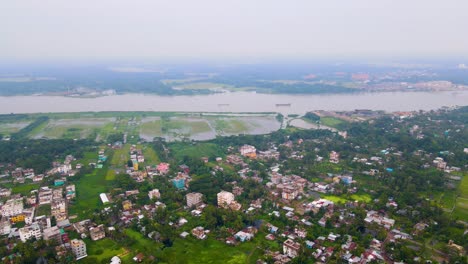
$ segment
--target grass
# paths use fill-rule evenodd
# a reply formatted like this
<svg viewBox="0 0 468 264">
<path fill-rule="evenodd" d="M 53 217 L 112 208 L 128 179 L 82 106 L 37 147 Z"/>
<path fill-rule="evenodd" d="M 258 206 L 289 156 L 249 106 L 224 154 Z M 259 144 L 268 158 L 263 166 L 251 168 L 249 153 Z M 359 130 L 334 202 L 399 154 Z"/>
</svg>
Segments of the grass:
<svg viewBox="0 0 468 264">
<path fill-rule="evenodd" d="M 193 158 L 199 158 L 204 156 L 211 157 L 222 156 L 223 152 L 217 144 L 211 143 L 204 143 L 201 142 L 190 145 L 186 143 L 174 143 L 170 145 L 172 152 L 173 150 L 174 155 L 177 159 L 181 159 L 186 156 Z"/>
<path fill-rule="evenodd" d="M 354 194 L 350 196 L 351 199 L 355 201 L 363 202 L 368 203 L 372 201 L 372 199 L 370 195 L 368 194 Z"/>
<path fill-rule="evenodd" d="M 333 195 L 326 195 L 321 198 L 323 198 L 331 201 L 335 203 L 346 203 L 348 200 L 342 197 L 337 196 Z"/>
<path fill-rule="evenodd" d="M 162 253 L 161 259 L 167 263 L 223 263 L 237 264 L 238 263 L 249 263 L 247 259 L 253 247 L 250 242 L 245 243 L 235 247 L 228 246 L 222 242 L 209 238 L 205 240 L 196 240 L 193 238 L 189 238 L 185 240 L 180 239 L 176 240 L 173 247 L 165 249 Z M 256 259 L 252 262 L 255 263 Z"/>
<path fill-rule="evenodd" d="M 13 193 L 18 193 L 27 196 L 28 194 L 29 196 L 31 191 L 39 188 L 39 184 L 29 184 L 25 183 L 25 184 L 18 185 L 13 187 L 12 190 Z"/>
<path fill-rule="evenodd" d="M 110 158 L 110 162 L 111 166 L 115 167 L 119 167 L 119 168 L 125 165 L 130 158 L 130 153 L 129 155 L 130 148 L 130 144 L 126 144 L 120 149 L 115 149 L 111 159 Z"/>
<path fill-rule="evenodd" d="M 458 191 L 459 195 L 457 199 L 455 204 L 455 208 L 453 212 L 453 216 L 459 219 L 468 219 L 468 175 L 465 173 L 458 187 Z"/>
<path fill-rule="evenodd" d="M 233 118 L 225 118 L 223 119 L 218 119 L 214 120 L 214 124 L 215 128 L 218 132 L 229 134 L 237 134 L 244 133 L 248 131 L 248 127 L 245 122 L 241 121 L 241 120 Z"/>
<path fill-rule="evenodd" d="M 346 122 L 340 119 L 333 117 L 322 117 L 321 116 L 320 121 L 321 124 L 326 126 L 335 128 L 340 129 Z"/>
<path fill-rule="evenodd" d="M 105 263 L 110 262 L 111 257 L 122 254 L 126 251 L 114 241 L 108 238 L 104 238 L 104 239 L 96 241 L 91 241 L 90 239 L 86 239 L 85 242 L 87 246 L 87 253 L 89 257 L 93 257 L 97 259 L 100 263 L 104 260 L 109 260 Z"/>
<path fill-rule="evenodd" d="M 145 158 L 145 163 L 149 165 L 155 165 L 159 163 L 160 163 L 160 161 L 159 157 L 155 151 L 151 146 L 143 146 L 142 148 L 143 154 Z"/>
<path fill-rule="evenodd" d="M 77 214 L 79 217 L 79 219 L 85 219 L 90 217 L 95 209 L 98 209 L 102 207 L 102 203 L 100 199 L 99 194 L 107 191 L 107 187 L 109 184 L 107 172 L 108 172 L 108 166 L 106 163 L 102 169 L 95 169 L 89 174 L 84 175 L 75 183 L 76 189 L 76 194 L 77 198 L 75 203 L 70 206 L 69 211 L 69 215 Z M 95 159 L 97 159 L 97 152 L 95 155 Z"/>
<path fill-rule="evenodd" d="M 18 132 L 18 131 L 27 126 L 31 122 L 13 122 L 9 123 L 0 123 L 0 134 L 10 134 Z"/>
<path fill-rule="evenodd" d="M 154 121 L 142 123 L 140 130 L 141 128 L 141 133 L 153 136 L 154 137 L 159 137 L 163 136 L 161 120 L 156 120 Z"/>
</svg>

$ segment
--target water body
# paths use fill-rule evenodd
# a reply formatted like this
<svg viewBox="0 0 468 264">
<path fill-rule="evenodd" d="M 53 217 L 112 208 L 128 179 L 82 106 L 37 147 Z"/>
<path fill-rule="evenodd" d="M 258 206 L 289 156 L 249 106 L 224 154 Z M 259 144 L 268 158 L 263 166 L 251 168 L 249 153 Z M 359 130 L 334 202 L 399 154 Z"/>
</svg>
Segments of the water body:
<svg viewBox="0 0 468 264">
<path fill-rule="evenodd" d="M 341 94 L 315 95 L 263 94 L 252 92 L 234 92 L 206 95 L 184 96 L 165 96 L 138 94 L 131 94 L 107 96 L 94 98 L 77 98 L 54 96 L 24 96 L 0 97 L 0 114 L 19 113 L 77 112 L 92 111 L 168 111 L 191 112 L 280 112 L 284 114 L 302 114 L 308 111 L 317 110 L 345 110 L 364 109 L 394 111 L 429 110 L 439 108 L 443 106 L 462 106 L 468 104 L 468 91 L 459 91 L 455 92 L 399 92 L 377 93 Z"/>
</svg>

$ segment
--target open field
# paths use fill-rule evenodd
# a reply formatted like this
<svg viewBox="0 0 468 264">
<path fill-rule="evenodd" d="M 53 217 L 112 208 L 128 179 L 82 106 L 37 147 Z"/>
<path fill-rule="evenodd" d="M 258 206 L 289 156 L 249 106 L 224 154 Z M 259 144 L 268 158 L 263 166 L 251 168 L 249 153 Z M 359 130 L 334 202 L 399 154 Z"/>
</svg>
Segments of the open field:
<svg viewBox="0 0 468 264">
<path fill-rule="evenodd" d="M 17 132 L 31 123 L 29 122 L 15 122 L 13 123 L 0 123 L 0 134 L 11 134 Z"/>
<path fill-rule="evenodd" d="M 34 139 L 44 138 L 49 139 L 65 138 L 70 139 L 82 139 L 86 138 L 98 141 L 106 140 L 110 135 L 125 134 L 128 142 L 132 144 L 138 143 L 140 138 L 147 141 L 151 141 L 156 137 L 161 137 L 169 141 L 176 141 L 185 139 L 198 140 L 208 140 L 220 136 L 224 136 L 244 134 L 268 134 L 281 128 L 281 124 L 276 119 L 274 113 L 198 113 L 144 112 L 110 112 L 86 113 L 61 113 L 47 114 L 49 120 L 35 127 L 31 131 L 27 131 L 27 137 Z M 40 115 L 31 114 L 17 119 L 11 118 L 0 123 L 0 134 L 14 133 L 19 131 Z"/>
<path fill-rule="evenodd" d="M 464 174 L 459 186 L 458 187 L 458 196 L 455 203 L 455 207 L 453 212 L 453 216 L 460 219 L 468 219 L 468 174 Z"/>
<path fill-rule="evenodd" d="M 86 239 L 85 241 L 87 246 L 87 252 L 88 256 L 98 258 L 96 259 L 100 262 L 97 263 L 101 263 L 103 260 L 107 260 L 108 263 L 112 257 L 115 256 L 125 253 L 125 249 L 118 245 L 118 243 L 108 238 L 104 238 L 104 239 L 96 241 L 91 241 L 90 239 Z"/>
<path fill-rule="evenodd" d="M 72 139 L 77 138 L 79 139 L 86 138 L 96 133 L 101 129 L 107 125 L 105 124 L 111 123 L 115 121 L 114 119 L 106 118 L 81 118 L 79 119 L 64 119 L 50 120 L 45 126 L 35 130 L 30 133 L 30 138 L 49 138 L 53 139 L 60 138 L 70 138 Z"/>
</svg>

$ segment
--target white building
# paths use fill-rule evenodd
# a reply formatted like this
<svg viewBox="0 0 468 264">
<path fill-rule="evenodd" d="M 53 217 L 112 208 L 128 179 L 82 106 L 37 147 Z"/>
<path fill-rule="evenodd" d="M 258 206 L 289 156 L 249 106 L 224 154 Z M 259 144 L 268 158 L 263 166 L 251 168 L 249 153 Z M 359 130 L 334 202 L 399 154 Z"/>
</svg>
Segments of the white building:
<svg viewBox="0 0 468 264">
<path fill-rule="evenodd" d="M 192 192 L 187 194 L 186 197 L 187 206 L 190 207 L 195 206 L 203 202 L 202 201 L 203 194 L 199 193 Z"/>
<path fill-rule="evenodd" d="M 217 194 L 217 203 L 219 207 L 226 207 L 230 205 L 234 200 L 234 194 L 230 192 L 225 191 L 221 191 L 221 192 Z"/>
<path fill-rule="evenodd" d="M 105 204 L 110 202 L 106 194 L 105 193 L 101 193 L 100 196 L 102 203 Z"/>
<path fill-rule="evenodd" d="M 149 199 L 159 199 L 160 197 L 160 191 L 158 189 L 154 189 L 152 190 L 148 193 Z"/>
<path fill-rule="evenodd" d="M 71 240 L 71 247 L 72 251 L 76 258 L 76 260 L 83 259 L 81 258 L 87 257 L 86 246 L 86 245 L 83 240 L 76 239 L 72 239 L 74 240 Z"/>
<path fill-rule="evenodd" d="M 23 210 L 23 200 L 22 198 L 18 198 L 16 199 L 11 199 L 9 200 L 2 206 L 1 211 L 2 216 L 6 217 L 10 217 L 16 215 L 21 214 Z"/>
<path fill-rule="evenodd" d="M 37 239 L 41 239 L 42 235 L 42 233 L 40 227 L 37 223 L 34 223 L 32 224 L 19 229 L 19 235 L 22 242 L 25 242 L 29 239 L 33 237 L 34 237 Z"/>
</svg>

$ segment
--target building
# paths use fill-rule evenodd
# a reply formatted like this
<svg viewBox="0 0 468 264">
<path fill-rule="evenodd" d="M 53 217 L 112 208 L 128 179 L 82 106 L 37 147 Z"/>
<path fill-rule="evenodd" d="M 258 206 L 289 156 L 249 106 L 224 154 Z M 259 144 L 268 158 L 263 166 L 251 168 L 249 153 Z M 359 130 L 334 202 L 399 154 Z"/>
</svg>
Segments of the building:
<svg viewBox="0 0 468 264">
<path fill-rule="evenodd" d="M 256 158 L 256 148 L 254 146 L 248 145 L 243 145 L 239 150 L 241 155 L 245 157 L 254 158 Z"/>
<path fill-rule="evenodd" d="M 93 241 L 96 241 L 104 238 L 105 236 L 104 224 L 103 226 L 102 224 L 96 227 L 91 227 L 89 230 L 90 236 Z"/>
<path fill-rule="evenodd" d="M 331 151 L 330 154 L 330 162 L 333 163 L 339 163 L 340 159 L 339 161 L 339 153 L 335 152 L 336 151 Z"/>
<path fill-rule="evenodd" d="M 83 259 L 81 258 L 87 257 L 86 246 L 86 245 L 83 240 L 75 239 L 71 240 L 72 241 L 70 242 L 72 251 L 76 258 L 76 260 Z"/>
<path fill-rule="evenodd" d="M 103 204 L 109 203 L 110 202 L 106 194 L 105 193 L 101 193 L 100 196 L 100 198 Z"/>
<path fill-rule="evenodd" d="M 126 211 L 131 210 L 132 208 L 132 204 L 130 200 L 126 200 L 122 202 L 123 210 Z"/>
<path fill-rule="evenodd" d="M 31 238 L 35 237 L 33 238 L 39 239 L 42 237 L 42 233 L 40 227 L 37 223 L 33 223 L 33 224 L 19 229 L 19 235 L 22 242 L 25 242 Z"/>
<path fill-rule="evenodd" d="M 192 230 L 192 235 L 196 237 L 197 239 L 201 239 L 201 240 L 206 238 L 208 236 L 206 236 L 204 228 L 200 226 L 197 227 L 193 229 Z"/>
<path fill-rule="evenodd" d="M 157 165 L 156 170 L 161 174 L 167 174 L 169 171 L 169 167 L 170 167 L 169 163 L 161 163 Z"/>
<path fill-rule="evenodd" d="M 58 222 L 67 218 L 67 211 L 66 204 L 66 200 L 62 198 L 52 201 L 51 206 L 51 215 L 55 217 Z"/>
<path fill-rule="evenodd" d="M 160 193 L 158 189 L 154 189 L 152 190 L 148 193 L 149 199 L 159 199 L 160 197 Z"/>
<path fill-rule="evenodd" d="M 0 235 L 8 235 L 10 233 L 11 229 L 11 224 L 9 220 L 7 218 L 3 217 L 0 221 Z"/>
<path fill-rule="evenodd" d="M 6 202 L 2 207 L 0 213 L 1 211 L 2 216 L 6 217 L 10 217 L 16 215 L 22 214 L 23 208 L 23 199 L 21 198 L 17 198 L 15 199 L 11 199 L 7 201 Z"/>
<path fill-rule="evenodd" d="M 183 189 L 188 188 L 189 181 L 191 180 L 190 176 L 188 174 L 184 173 L 178 173 L 178 175 L 174 178 L 172 180 L 174 187 L 176 187 L 178 189 Z"/>
<path fill-rule="evenodd" d="M 299 254 L 300 248 L 300 244 L 290 239 L 287 239 L 283 244 L 283 253 L 291 258 L 294 258 L 298 256 Z"/>
<path fill-rule="evenodd" d="M 186 194 L 186 198 L 187 206 L 190 207 L 199 205 L 202 201 L 203 194 L 194 192 Z"/>
<path fill-rule="evenodd" d="M 54 227 L 47 228 L 43 230 L 43 239 L 46 240 L 55 240 L 59 242 L 61 241 L 61 234 L 60 229 L 56 226 L 52 226 Z"/>
<path fill-rule="evenodd" d="M 11 189 L 7 188 L 4 188 L 0 189 L 0 197 L 9 197 L 11 195 L 12 191 Z"/>
<path fill-rule="evenodd" d="M 217 203 L 219 207 L 227 208 L 234 200 L 234 194 L 230 192 L 225 191 L 221 191 L 221 192 L 217 194 Z"/>
</svg>

